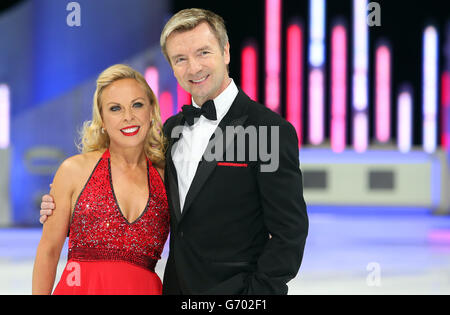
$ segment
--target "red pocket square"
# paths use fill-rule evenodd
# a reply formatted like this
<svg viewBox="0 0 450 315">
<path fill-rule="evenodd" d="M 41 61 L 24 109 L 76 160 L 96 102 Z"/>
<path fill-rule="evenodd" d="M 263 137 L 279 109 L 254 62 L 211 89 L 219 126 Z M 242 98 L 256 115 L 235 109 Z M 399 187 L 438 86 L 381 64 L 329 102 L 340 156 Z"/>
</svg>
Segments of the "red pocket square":
<svg viewBox="0 0 450 315">
<path fill-rule="evenodd" d="M 224 166 L 237 167 L 246 167 L 249 165 L 246 163 L 232 163 L 224 162 L 220 162 L 216 165 L 220 166 Z"/>
</svg>

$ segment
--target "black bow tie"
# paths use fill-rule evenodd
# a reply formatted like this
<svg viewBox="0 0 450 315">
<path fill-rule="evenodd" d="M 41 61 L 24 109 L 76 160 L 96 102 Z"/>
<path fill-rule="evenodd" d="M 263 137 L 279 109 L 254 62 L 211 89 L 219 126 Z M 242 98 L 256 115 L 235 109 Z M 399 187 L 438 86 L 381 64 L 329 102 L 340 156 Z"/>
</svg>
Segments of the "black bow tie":
<svg viewBox="0 0 450 315">
<path fill-rule="evenodd" d="M 208 100 L 199 108 L 197 108 L 191 105 L 186 105 L 182 106 L 182 112 L 185 118 L 187 123 L 191 126 L 194 124 L 194 119 L 199 117 L 202 115 L 206 118 L 210 120 L 217 120 L 217 116 L 215 106 L 213 100 Z"/>
</svg>

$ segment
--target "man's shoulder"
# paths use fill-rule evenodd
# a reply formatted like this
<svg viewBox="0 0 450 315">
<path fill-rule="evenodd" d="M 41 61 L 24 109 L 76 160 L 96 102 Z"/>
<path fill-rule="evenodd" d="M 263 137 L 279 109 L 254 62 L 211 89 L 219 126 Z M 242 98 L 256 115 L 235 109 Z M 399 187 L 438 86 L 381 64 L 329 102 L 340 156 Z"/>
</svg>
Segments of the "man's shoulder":
<svg viewBox="0 0 450 315">
<path fill-rule="evenodd" d="M 287 126 L 292 125 L 285 119 L 277 113 L 273 111 L 264 105 L 260 103 L 251 100 L 248 104 L 248 123 L 252 125 L 261 126 L 284 126 L 289 127 Z"/>
<path fill-rule="evenodd" d="M 164 122 L 163 127 L 164 134 L 167 136 L 172 129 L 177 125 L 177 123 L 181 117 L 182 116 L 182 112 L 178 112 L 180 113 L 174 115 L 170 117 Z"/>
</svg>

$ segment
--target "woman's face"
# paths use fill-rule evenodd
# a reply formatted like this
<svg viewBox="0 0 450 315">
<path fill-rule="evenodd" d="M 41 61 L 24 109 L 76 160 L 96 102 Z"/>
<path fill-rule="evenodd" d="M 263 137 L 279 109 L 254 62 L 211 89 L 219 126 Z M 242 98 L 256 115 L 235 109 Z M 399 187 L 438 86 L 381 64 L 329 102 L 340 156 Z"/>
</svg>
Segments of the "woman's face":
<svg viewBox="0 0 450 315">
<path fill-rule="evenodd" d="M 151 105 L 143 87 L 134 79 L 127 78 L 115 81 L 104 89 L 101 98 L 101 110 L 103 122 L 103 127 L 108 134 L 110 139 L 110 146 L 117 146 L 121 148 L 129 148 L 133 147 L 144 146 L 146 136 L 151 124 Z"/>
</svg>

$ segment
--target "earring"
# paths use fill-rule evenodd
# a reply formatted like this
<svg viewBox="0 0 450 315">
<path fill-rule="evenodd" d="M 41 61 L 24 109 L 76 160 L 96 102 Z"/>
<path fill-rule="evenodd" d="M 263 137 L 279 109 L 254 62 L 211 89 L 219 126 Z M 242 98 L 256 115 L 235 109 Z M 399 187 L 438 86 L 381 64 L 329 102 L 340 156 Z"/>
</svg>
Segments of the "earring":
<svg viewBox="0 0 450 315">
<path fill-rule="evenodd" d="M 101 131 L 101 133 L 104 134 L 105 132 L 105 130 L 102 126 Z"/>
</svg>

